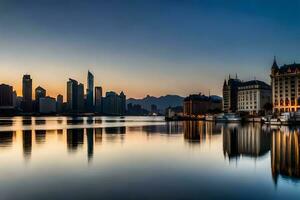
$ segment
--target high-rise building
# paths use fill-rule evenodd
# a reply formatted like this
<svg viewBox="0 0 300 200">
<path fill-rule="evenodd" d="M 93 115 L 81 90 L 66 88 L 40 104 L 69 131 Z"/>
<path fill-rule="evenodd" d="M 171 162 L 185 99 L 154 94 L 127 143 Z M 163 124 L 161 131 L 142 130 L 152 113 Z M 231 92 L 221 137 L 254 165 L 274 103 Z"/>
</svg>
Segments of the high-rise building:
<svg viewBox="0 0 300 200">
<path fill-rule="evenodd" d="M 56 109 L 57 113 L 61 113 L 63 110 L 63 95 L 59 94 L 58 96 L 57 94 L 56 105 Z"/>
<path fill-rule="evenodd" d="M 56 102 L 55 98 L 49 97 L 41 97 L 39 100 L 39 112 L 45 114 L 56 113 Z"/>
<path fill-rule="evenodd" d="M 79 85 L 78 83 L 78 98 L 77 96 L 78 101 L 77 99 L 78 105 L 78 110 L 79 112 L 83 112 L 84 110 L 84 86 L 81 82 Z"/>
<path fill-rule="evenodd" d="M 272 90 L 273 112 L 291 112 L 300 110 L 300 64 L 292 63 L 294 64 L 285 65 L 278 67 L 275 57 L 271 69 L 271 84 Z"/>
<path fill-rule="evenodd" d="M 82 83 L 78 83 L 76 80 L 70 79 L 69 80 L 67 83 L 67 102 L 68 108 L 66 109 L 70 112 L 83 112 L 84 110 L 84 86 Z"/>
<path fill-rule="evenodd" d="M 256 80 L 252 80 L 252 81 L 243 82 L 238 88 L 238 111 L 247 112 L 251 114 L 260 114 L 258 113 L 265 110 L 266 103 L 267 104 L 271 104 L 271 94 L 272 94 L 271 90 L 271 86 L 267 84 L 264 82 Z"/>
<path fill-rule="evenodd" d="M 238 100 L 238 87 L 240 86 L 241 82 L 242 81 L 238 79 L 237 74 L 235 79 L 231 78 L 229 74 L 229 78 L 228 81 L 224 80 L 223 89 L 223 111 L 226 112 L 236 112 L 238 108 L 238 104 L 237 106 Z"/>
<path fill-rule="evenodd" d="M 103 98 L 103 113 L 107 114 L 108 115 L 124 115 L 126 110 L 126 97 L 124 93 L 122 91 L 119 96 L 117 93 L 110 91 L 112 92 L 107 92 L 105 98 Z"/>
<path fill-rule="evenodd" d="M 95 112 L 100 113 L 102 113 L 102 87 L 98 86 L 100 87 L 95 87 Z"/>
<path fill-rule="evenodd" d="M 90 112 L 92 112 L 94 107 L 94 78 L 93 74 L 89 71 L 88 70 L 87 81 L 87 110 Z"/>
<path fill-rule="evenodd" d="M 25 74 L 23 77 L 22 86 L 22 92 L 23 98 L 22 107 L 24 112 L 32 112 L 32 80 L 30 76 L 30 75 Z"/>
<path fill-rule="evenodd" d="M 42 98 L 46 97 L 46 90 L 40 86 L 38 86 L 35 90 L 35 98 L 34 105 L 34 109 L 37 113 L 39 110 L 39 99 Z"/>
<path fill-rule="evenodd" d="M 123 91 L 122 91 L 119 96 L 120 102 L 119 101 L 120 107 L 120 115 L 125 115 L 126 111 L 126 96 Z"/>
<path fill-rule="evenodd" d="M 5 108 L 9 108 L 10 109 L 14 107 L 13 104 L 13 87 L 5 84 L 1 84 L 0 87 L 0 107 L 1 109 Z"/>
<path fill-rule="evenodd" d="M 68 111 L 71 112 L 77 112 L 78 110 L 78 82 L 76 80 L 70 79 L 69 80 L 67 83 L 67 97 Z"/>
<path fill-rule="evenodd" d="M 40 86 L 38 86 L 35 90 L 35 100 L 39 100 L 39 98 L 46 97 L 46 90 Z"/>
</svg>

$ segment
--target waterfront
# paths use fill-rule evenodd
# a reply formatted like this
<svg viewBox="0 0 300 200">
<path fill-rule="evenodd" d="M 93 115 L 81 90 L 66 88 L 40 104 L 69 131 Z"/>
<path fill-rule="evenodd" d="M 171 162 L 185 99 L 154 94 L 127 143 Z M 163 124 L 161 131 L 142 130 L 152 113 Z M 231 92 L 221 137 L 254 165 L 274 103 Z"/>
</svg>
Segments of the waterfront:
<svg viewBox="0 0 300 200">
<path fill-rule="evenodd" d="M 165 122 L 162 117 L 80 117 L 76 118 L 58 117 L 14 117 L 14 118 L 0 118 L 0 177 L 1 181 L 0 189 L 1 199 L 100 199 L 198 199 L 213 198 L 274 199 L 278 198 L 295 199 L 300 196 L 300 164 L 299 147 L 300 128 L 279 127 L 269 127 L 251 123 L 246 125 L 234 124 L 216 124 L 212 122 L 195 121 L 191 122 Z"/>
</svg>

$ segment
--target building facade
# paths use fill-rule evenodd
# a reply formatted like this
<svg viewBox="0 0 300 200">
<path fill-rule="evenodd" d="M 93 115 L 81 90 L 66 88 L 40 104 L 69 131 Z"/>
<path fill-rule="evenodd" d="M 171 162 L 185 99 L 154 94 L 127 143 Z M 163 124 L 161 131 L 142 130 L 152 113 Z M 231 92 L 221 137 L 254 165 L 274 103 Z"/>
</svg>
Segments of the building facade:
<svg viewBox="0 0 300 200">
<path fill-rule="evenodd" d="M 3 108 L 8 109 L 6 108 L 10 109 L 14 107 L 13 96 L 13 87 L 5 84 L 1 84 L 0 87 L 0 108 L 3 109 Z"/>
<path fill-rule="evenodd" d="M 31 75 L 26 74 L 23 76 L 22 85 L 22 92 L 23 98 L 22 107 L 24 112 L 32 112 L 33 107 L 32 104 L 32 80 L 30 76 Z"/>
<path fill-rule="evenodd" d="M 67 97 L 68 111 L 71 112 L 77 112 L 78 110 L 78 82 L 76 80 L 70 79 L 69 80 L 67 83 Z"/>
<path fill-rule="evenodd" d="M 243 82 L 238 88 L 238 111 L 241 112 L 247 112 L 251 114 L 257 114 L 262 111 L 264 110 L 266 104 L 272 103 L 271 102 L 271 97 L 272 95 L 271 86 L 267 84 L 264 82 L 256 80 L 252 80 L 252 81 Z"/>
<path fill-rule="evenodd" d="M 39 99 L 42 98 L 46 97 L 46 90 L 40 86 L 38 86 L 35 90 L 35 95 L 34 110 L 38 112 L 39 112 Z"/>
<path fill-rule="evenodd" d="M 39 112 L 43 114 L 57 113 L 56 112 L 56 99 L 51 97 L 43 97 L 39 99 Z"/>
<path fill-rule="evenodd" d="M 59 113 L 63 112 L 63 95 L 59 94 L 58 96 L 57 94 L 56 103 L 56 112 Z"/>
<path fill-rule="evenodd" d="M 103 98 L 103 113 L 109 115 L 125 115 L 126 109 L 126 97 L 124 93 L 122 91 L 119 96 L 117 93 L 110 91 L 112 92 L 107 92 L 105 98 Z"/>
<path fill-rule="evenodd" d="M 220 100 L 214 99 L 210 97 L 204 95 L 198 94 L 194 94 L 190 95 L 184 99 L 183 114 L 185 116 L 192 116 L 203 115 L 207 113 L 213 112 L 217 110 L 221 111 L 222 107 L 222 101 Z"/>
<path fill-rule="evenodd" d="M 94 107 L 94 78 L 93 74 L 89 71 L 88 70 L 87 81 L 87 110 L 90 112 L 92 112 Z"/>
<path fill-rule="evenodd" d="M 279 113 L 284 112 L 292 112 L 300 110 L 300 64 L 293 63 L 295 64 L 284 65 L 278 68 L 275 58 L 271 69 L 271 78 L 272 94 L 273 112 Z"/>
<path fill-rule="evenodd" d="M 95 112 L 98 113 L 102 113 L 102 87 L 98 86 L 100 87 L 95 87 Z"/>
<path fill-rule="evenodd" d="M 241 84 L 241 79 L 240 81 L 236 75 L 236 78 L 234 79 L 229 76 L 228 82 L 226 79 L 224 80 L 223 89 L 223 111 L 227 113 L 230 112 L 236 112 L 238 108 L 238 104 L 237 106 L 238 100 L 238 88 Z"/>
</svg>

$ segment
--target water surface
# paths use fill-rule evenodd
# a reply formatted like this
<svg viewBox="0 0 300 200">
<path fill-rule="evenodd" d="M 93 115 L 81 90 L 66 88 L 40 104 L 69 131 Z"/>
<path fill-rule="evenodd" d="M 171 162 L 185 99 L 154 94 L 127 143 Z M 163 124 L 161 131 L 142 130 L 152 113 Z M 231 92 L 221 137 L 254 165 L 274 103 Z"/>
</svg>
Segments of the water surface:
<svg viewBox="0 0 300 200">
<path fill-rule="evenodd" d="M 242 125 L 236 124 L 217 124 L 209 122 L 166 122 L 160 117 L 80 117 L 76 118 L 58 117 L 17 117 L 13 118 L 0 118 L 0 199 L 7 199 L 181 199 L 219 199 L 228 198 L 257 199 L 300 199 L 300 127 L 270 127 L 253 124 Z"/>
</svg>

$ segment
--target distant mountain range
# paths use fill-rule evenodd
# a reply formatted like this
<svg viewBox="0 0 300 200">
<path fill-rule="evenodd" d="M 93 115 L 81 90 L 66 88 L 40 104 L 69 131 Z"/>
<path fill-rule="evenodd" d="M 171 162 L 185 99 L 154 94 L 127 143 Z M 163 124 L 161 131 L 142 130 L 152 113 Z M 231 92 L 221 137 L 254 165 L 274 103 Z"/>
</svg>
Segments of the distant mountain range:
<svg viewBox="0 0 300 200">
<path fill-rule="evenodd" d="M 183 106 L 183 101 L 185 97 L 183 97 L 176 95 L 169 95 L 158 97 L 151 96 L 147 95 L 145 98 L 141 99 L 137 99 L 131 98 L 127 99 L 127 104 L 132 103 L 133 105 L 136 104 L 141 105 L 143 109 L 151 110 L 151 106 L 152 104 L 156 105 L 159 110 L 163 111 L 170 106 L 173 107 L 179 106 Z M 222 100 L 222 97 L 215 95 L 213 95 L 209 96 L 215 100 Z"/>
<path fill-rule="evenodd" d="M 183 99 L 185 98 L 177 95 L 169 95 L 158 97 L 151 96 L 147 95 L 145 98 L 141 99 L 137 99 L 131 98 L 127 99 L 127 104 L 131 103 L 133 104 L 137 104 L 141 105 L 144 109 L 151 110 L 151 106 L 152 104 L 156 105 L 158 109 L 163 111 L 170 106 L 172 107 L 179 106 L 183 106 Z"/>
</svg>

